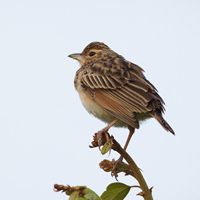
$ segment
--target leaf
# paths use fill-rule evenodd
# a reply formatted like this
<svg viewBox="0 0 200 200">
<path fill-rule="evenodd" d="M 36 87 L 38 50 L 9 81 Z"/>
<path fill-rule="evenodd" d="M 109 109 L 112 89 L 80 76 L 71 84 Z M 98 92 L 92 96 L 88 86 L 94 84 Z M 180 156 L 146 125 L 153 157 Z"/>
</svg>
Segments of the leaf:
<svg viewBox="0 0 200 200">
<path fill-rule="evenodd" d="M 102 148 L 101 151 L 102 156 L 103 155 L 107 153 L 110 149 L 110 147 L 108 143 L 105 143 Z"/>
<path fill-rule="evenodd" d="M 88 188 L 87 187 L 84 191 L 86 192 L 86 195 L 83 197 L 79 197 L 78 200 L 100 200 L 100 198 L 95 192 Z M 77 186 L 74 188 L 78 188 L 81 186 Z"/>
<path fill-rule="evenodd" d="M 79 191 L 76 191 L 72 192 L 72 193 L 69 198 L 69 200 L 77 200 L 79 196 Z"/>
<path fill-rule="evenodd" d="M 86 198 L 84 199 L 91 200 L 99 200 L 100 198 L 95 192 L 88 188 L 85 190 L 86 194 L 84 197 Z"/>
<path fill-rule="evenodd" d="M 107 153 L 109 151 L 111 151 L 111 147 L 113 144 L 113 139 L 110 139 L 109 144 L 106 142 L 103 146 L 101 150 L 101 154 L 103 155 Z"/>
<path fill-rule="evenodd" d="M 106 190 L 101 196 L 102 200 L 121 200 L 125 198 L 129 191 L 131 187 L 122 183 L 116 182 L 118 183 L 113 183 L 108 186 Z"/>
<path fill-rule="evenodd" d="M 85 197 L 84 195 L 85 199 L 90 200 L 99 200 L 99 196 L 98 198 L 95 194 L 88 193 L 90 194 L 86 194 Z"/>
</svg>

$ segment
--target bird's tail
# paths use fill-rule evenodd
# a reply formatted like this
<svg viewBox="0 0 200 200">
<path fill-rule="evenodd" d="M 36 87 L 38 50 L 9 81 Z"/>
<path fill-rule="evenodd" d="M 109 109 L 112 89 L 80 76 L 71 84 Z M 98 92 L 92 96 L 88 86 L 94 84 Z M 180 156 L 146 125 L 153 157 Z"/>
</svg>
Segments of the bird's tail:
<svg viewBox="0 0 200 200">
<path fill-rule="evenodd" d="M 154 112 L 152 116 L 161 124 L 161 125 L 166 131 L 170 131 L 174 136 L 175 134 L 175 133 L 168 123 L 167 123 L 160 112 L 155 112 L 155 114 Z"/>
</svg>

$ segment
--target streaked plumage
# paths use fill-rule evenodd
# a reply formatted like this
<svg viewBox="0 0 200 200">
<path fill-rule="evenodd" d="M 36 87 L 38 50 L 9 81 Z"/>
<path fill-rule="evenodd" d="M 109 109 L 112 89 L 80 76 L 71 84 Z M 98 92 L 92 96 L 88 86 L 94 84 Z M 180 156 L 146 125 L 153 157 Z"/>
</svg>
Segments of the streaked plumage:
<svg viewBox="0 0 200 200">
<path fill-rule="evenodd" d="M 162 126 L 166 130 L 174 134 L 174 132 L 167 122 L 164 119 L 162 115 L 164 112 L 164 102 L 158 94 L 156 89 L 145 77 L 143 73 L 143 69 L 136 65 L 126 60 L 120 55 L 111 50 L 107 45 L 99 42 L 93 42 L 86 47 L 81 54 L 73 54 L 69 56 L 76 59 L 81 63 L 81 67 L 76 74 L 74 83 L 83 104 L 87 111 L 96 117 L 108 123 L 109 123 L 116 119 L 116 118 L 120 120 L 114 126 L 122 126 L 126 127 L 129 126 L 133 128 L 139 128 L 139 121 L 152 117 L 156 119 Z"/>
</svg>

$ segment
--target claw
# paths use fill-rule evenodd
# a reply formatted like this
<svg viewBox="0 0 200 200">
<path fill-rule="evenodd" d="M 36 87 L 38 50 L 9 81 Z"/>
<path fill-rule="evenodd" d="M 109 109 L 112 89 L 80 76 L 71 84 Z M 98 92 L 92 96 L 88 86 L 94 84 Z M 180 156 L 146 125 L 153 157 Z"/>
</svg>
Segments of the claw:
<svg viewBox="0 0 200 200">
<path fill-rule="evenodd" d="M 106 141 L 109 145 L 110 138 L 109 137 L 108 131 L 118 120 L 119 119 L 115 119 L 114 121 L 109 124 L 107 125 L 109 126 L 107 126 L 103 129 L 98 132 L 97 135 L 98 133 L 97 137 L 99 146 L 101 145 L 102 139 L 101 140 L 103 133 L 104 133 L 106 137 Z"/>
<path fill-rule="evenodd" d="M 99 149 L 100 151 L 100 147 L 102 144 L 102 140 L 103 132 L 101 131 L 100 130 L 97 134 L 97 141 Z"/>
</svg>

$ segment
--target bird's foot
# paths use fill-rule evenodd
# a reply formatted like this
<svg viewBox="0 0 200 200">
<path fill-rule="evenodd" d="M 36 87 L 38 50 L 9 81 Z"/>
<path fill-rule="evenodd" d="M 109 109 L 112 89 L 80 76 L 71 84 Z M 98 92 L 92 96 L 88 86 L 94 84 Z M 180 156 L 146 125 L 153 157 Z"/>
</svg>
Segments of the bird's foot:
<svg viewBox="0 0 200 200">
<path fill-rule="evenodd" d="M 109 135 L 107 127 L 105 127 L 105 128 L 99 131 L 98 130 L 97 136 L 97 140 L 99 148 L 99 150 L 101 145 L 106 143 L 109 144 L 111 150 L 110 141 L 110 135 Z"/>
<path fill-rule="evenodd" d="M 111 176 L 114 176 L 117 181 L 118 181 L 117 176 L 118 178 L 118 174 L 121 170 L 119 168 L 122 163 L 123 158 L 121 155 L 120 158 L 117 160 L 115 161 L 113 158 L 113 167 L 111 172 Z"/>
<path fill-rule="evenodd" d="M 129 174 L 133 175 L 132 171 L 129 165 L 123 162 L 122 163 L 123 157 L 121 156 L 117 161 L 113 160 L 113 167 L 111 173 L 112 177 L 113 175 L 118 182 L 117 176 L 118 178 L 118 173 L 123 172 L 126 174 L 124 175 L 129 175 Z"/>
<path fill-rule="evenodd" d="M 124 175 L 129 175 L 129 174 L 133 175 L 132 171 L 129 166 L 129 165 L 123 162 L 122 161 L 122 157 L 120 157 L 116 162 L 114 159 L 111 161 L 108 160 L 104 160 L 99 164 L 102 169 L 107 172 L 111 172 L 111 175 L 115 177 L 115 178 L 117 181 L 118 173 L 123 172 L 126 174 Z"/>
<path fill-rule="evenodd" d="M 102 145 L 103 147 L 101 149 L 101 153 L 104 154 L 111 150 L 113 142 L 113 136 L 110 136 L 107 130 L 108 129 L 101 129 L 103 130 L 99 131 L 96 133 L 95 134 L 93 138 L 92 145 L 90 145 L 90 148 L 99 147 L 99 150 Z"/>
<path fill-rule="evenodd" d="M 107 151 L 109 145 L 109 150 L 111 153 L 112 143 L 112 142 L 114 138 L 113 137 L 109 135 L 108 130 L 119 120 L 117 119 L 116 119 L 113 121 L 104 128 L 101 130 L 97 132 L 99 133 L 95 133 L 94 137 L 94 141 L 92 142 L 92 146 L 89 147 L 93 148 L 98 146 L 100 150 L 100 146 L 103 145 L 104 145 L 103 149 L 104 153 L 102 151 L 102 154 L 105 154 Z"/>
</svg>

